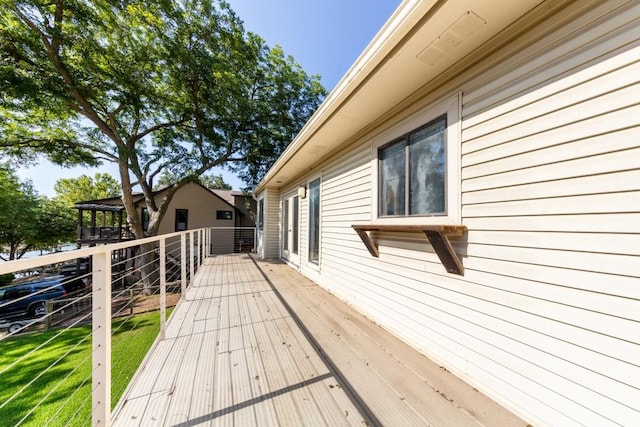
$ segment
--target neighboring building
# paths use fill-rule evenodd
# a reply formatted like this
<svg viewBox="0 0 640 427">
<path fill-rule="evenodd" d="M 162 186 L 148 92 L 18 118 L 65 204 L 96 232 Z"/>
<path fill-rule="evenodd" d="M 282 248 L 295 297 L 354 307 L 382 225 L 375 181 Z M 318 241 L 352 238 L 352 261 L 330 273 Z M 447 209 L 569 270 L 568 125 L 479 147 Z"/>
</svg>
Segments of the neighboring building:
<svg viewBox="0 0 640 427">
<path fill-rule="evenodd" d="M 256 201 L 251 194 L 244 193 L 239 191 L 214 189 L 210 190 L 235 208 L 236 212 L 234 224 L 235 227 L 256 227 L 256 216 L 257 210 Z"/>
<path fill-rule="evenodd" d="M 479 389 L 535 425 L 640 425 L 640 3 L 635 1 L 404 1 L 254 191 L 258 202 L 259 254 L 266 258 L 280 258 Z"/>
<path fill-rule="evenodd" d="M 255 250 L 255 234 L 257 210 L 256 201 L 252 195 L 237 191 L 213 189 L 213 192 L 235 208 L 233 230 L 229 230 L 219 229 L 214 232 L 214 236 L 224 241 L 228 241 L 232 239 L 234 243 L 233 252 L 250 252 Z M 212 253 L 228 253 L 226 247 L 214 248 Z"/>
<path fill-rule="evenodd" d="M 248 204 L 247 198 L 252 199 L 252 196 L 244 196 L 238 192 L 229 192 L 221 190 L 210 190 L 200 184 L 190 183 L 183 186 L 175 193 L 161 222 L 158 233 L 163 234 L 206 227 L 216 227 L 220 229 L 229 229 L 229 233 L 224 233 L 224 237 L 211 241 L 215 252 L 247 251 L 254 246 L 246 234 L 241 236 L 232 229 L 236 227 L 256 227 L 250 210 L 252 205 L 255 213 L 255 200 L 253 205 Z M 126 222 L 126 216 L 123 220 L 124 207 L 119 197 L 80 202 L 75 205 L 79 212 L 79 243 L 84 244 L 108 243 L 133 237 Z M 142 194 L 135 194 L 134 202 L 140 214 L 145 230 L 149 218 Z M 81 223 L 82 211 L 91 211 L 91 224 Z M 153 192 L 156 198 L 162 198 L 167 188 Z"/>
</svg>

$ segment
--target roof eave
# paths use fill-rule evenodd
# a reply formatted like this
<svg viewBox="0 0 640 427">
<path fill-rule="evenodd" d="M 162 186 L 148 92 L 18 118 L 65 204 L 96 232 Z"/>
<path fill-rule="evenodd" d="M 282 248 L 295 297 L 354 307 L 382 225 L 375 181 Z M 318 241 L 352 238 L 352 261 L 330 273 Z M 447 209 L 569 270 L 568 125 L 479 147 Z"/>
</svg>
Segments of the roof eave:
<svg viewBox="0 0 640 427">
<path fill-rule="evenodd" d="M 257 196 L 267 188 L 278 188 L 296 184 L 296 180 L 302 179 L 322 166 L 322 161 L 376 128 L 391 117 L 402 113 L 396 107 L 403 105 L 417 93 L 424 93 L 429 84 L 442 76 L 454 77 L 456 72 L 447 73 L 469 57 L 477 57 L 481 47 L 539 5 L 543 0 L 522 0 L 506 3 L 489 0 L 445 0 L 433 1 L 405 0 L 314 114 L 252 192 Z"/>
<path fill-rule="evenodd" d="M 425 10 L 430 9 L 438 1 L 405 0 L 396 10 L 363 52 L 338 83 L 274 164 L 253 191 L 254 196 L 261 193 L 269 184 L 276 174 L 311 137 L 349 98 L 360 86 L 367 76 L 375 70 L 379 64 L 385 60 L 388 53 L 415 25 L 417 11 L 421 17 Z"/>
</svg>

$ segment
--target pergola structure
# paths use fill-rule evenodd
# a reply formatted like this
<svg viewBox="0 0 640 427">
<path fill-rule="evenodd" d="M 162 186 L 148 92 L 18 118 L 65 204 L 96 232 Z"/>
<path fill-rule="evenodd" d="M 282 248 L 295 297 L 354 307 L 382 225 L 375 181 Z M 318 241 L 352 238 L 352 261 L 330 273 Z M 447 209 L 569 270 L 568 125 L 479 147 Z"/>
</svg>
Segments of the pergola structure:
<svg viewBox="0 0 640 427">
<path fill-rule="evenodd" d="M 87 203 L 75 205 L 78 210 L 78 230 L 77 245 L 87 244 L 91 246 L 98 244 L 103 244 L 131 240 L 135 238 L 126 219 L 124 206 L 103 204 L 91 204 Z M 84 212 L 90 212 L 90 223 L 87 227 L 84 223 Z"/>
</svg>

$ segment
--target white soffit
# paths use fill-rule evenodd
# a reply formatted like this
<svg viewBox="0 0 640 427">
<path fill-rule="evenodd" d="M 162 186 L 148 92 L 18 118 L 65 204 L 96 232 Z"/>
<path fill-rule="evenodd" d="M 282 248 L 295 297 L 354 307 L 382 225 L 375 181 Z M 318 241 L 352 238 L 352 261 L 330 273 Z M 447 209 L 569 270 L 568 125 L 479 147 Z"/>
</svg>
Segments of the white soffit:
<svg viewBox="0 0 640 427">
<path fill-rule="evenodd" d="M 255 191 L 260 192 L 265 187 L 287 185 L 282 175 L 292 177 L 317 165 L 320 161 L 319 155 L 327 155 L 352 136 L 375 121 L 406 98 L 494 36 L 537 5 L 542 0 L 514 0 L 506 2 L 501 0 L 455 0 L 441 1 L 436 5 L 434 1 L 407 0 L 402 4 L 348 72 L 257 187 Z M 321 146 L 326 148 L 318 152 L 313 146 Z M 295 154 L 295 161 L 290 161 Z"/>
</svg>

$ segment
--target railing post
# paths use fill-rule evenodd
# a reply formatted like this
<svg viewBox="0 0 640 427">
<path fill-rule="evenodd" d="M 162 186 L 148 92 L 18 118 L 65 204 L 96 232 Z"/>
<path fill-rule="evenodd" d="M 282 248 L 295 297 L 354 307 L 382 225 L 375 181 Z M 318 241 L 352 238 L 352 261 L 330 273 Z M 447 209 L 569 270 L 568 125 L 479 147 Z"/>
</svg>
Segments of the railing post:
<svg viewBox="0 0 640 427">
<path fill-rule="evenodd" d="M 254 227 L 253 230 L 253 247 L 252 251 L 253 253 L 257 253 L 258 252 L 257 248 L 258 242 L 257 227 Z"/>
<path fill-rule="evenodd" d="M 205 258 L 210 256 L 211 254 L 211 235 L 212 229 L 206 229 L 202 232 L 204 232 L 206 237 L 205 238 L 206 245 Z"/>
<path fill-rule="evenodd" d="M 204 259 L 208 256 L 208 237 L 206 229 L 202 229 L 203 241 L 203 248 L 202 263 L 204 263 Z"/>
<path fill-rule="evenodd" d="M 206 231 L 206 229 L 202 229 L 203 243 L 203 248 L 202 259 L 206 258 L 208 255 L 207 243 L 208 237 Z"/>
<path fill-rule="evenodd" d="M 165 339 L 166 322 L 166 238 L 161 237 L 159 241 L 159 258 L 160 266 L 159 270 L 160 274 L 160 339 L 163 340 Z"/>
<path fill-rule="evenodd" d="M 194 233 L 195 247 L 195 255 L 194 253 L 195 267 L 196 271 L 199 267 L 200 247 L 200 235 L 199 231 L 195 231 Z"/>
<path fill-rule="evenodd" d="M 52 321 L 51 316 L 52 318 L 53 308 L 53 303 L 50 299 L 45 302 L 45 330 L 49 330 L 51 327 Z"/>
<path fill-rule="evenodd" d="M 190 284 L 191 286 L 193 282 L 194 272 L 194 232 L 192 231 L 190 232 L 189 233 L 189 241 L 190 249 L 189 253 L 190 267 Z"/>
<path fill-rule="evenodd" d="M 92 363 L 92 409 L 92 426 L 111 426 L 111 404 L 111 258 L 109 249 L 93 255 L 92 270 L 92 348 L 93 352 Z"/>
<path fill-rule="evenodd" d="M 184 298 L 186 294 L 186 289 L 187 283 L 186 278 L 187 270 L 186 247 L 186 233 L 181 233 L 181 257 L 180 255 L 181 262 L 181 296 Z"/>
<path fill-rule="evenodd" d="M 201 266 L 204 261 L 205 257 L 207 256 L 207 233 L 205 229 L 203 228 L 200 232 L 202 235 L 202 257 L 200 260 L 200 264 Z"/>
</svg>

